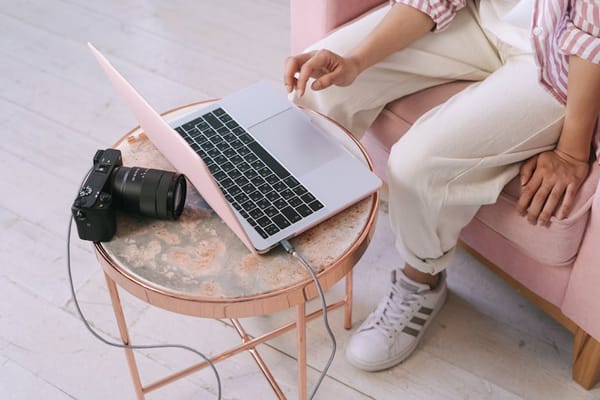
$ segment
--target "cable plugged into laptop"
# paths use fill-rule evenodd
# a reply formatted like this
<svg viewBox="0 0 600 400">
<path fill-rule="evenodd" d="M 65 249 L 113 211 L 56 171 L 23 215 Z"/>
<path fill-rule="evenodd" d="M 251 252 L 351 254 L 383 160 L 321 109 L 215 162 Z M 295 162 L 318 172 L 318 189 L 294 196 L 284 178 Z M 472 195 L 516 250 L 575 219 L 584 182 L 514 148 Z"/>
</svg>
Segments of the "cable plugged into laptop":
<svg viewBox="0 0 600 400">
<path fill-rule="evenodd" d="M 291 243 L 286 239 L 279 242 L 284 249 L 284 250 L 298 260 L 303 267 L 309 272 L 316 286 L 322 304 L 323 318 L 324 324 L 332 343 L 332 349 L 328 360 L 322 372 L 309 397 L 310 400 L 314 399 L 317 392 L 329 369 L 335 356 L 337 345 L 335 337 L 330 327 L 328 319 L 327 304 L 325 298 L 324 293 L 317 276 L 312 267 L 295 249 Z"/>
</svg>

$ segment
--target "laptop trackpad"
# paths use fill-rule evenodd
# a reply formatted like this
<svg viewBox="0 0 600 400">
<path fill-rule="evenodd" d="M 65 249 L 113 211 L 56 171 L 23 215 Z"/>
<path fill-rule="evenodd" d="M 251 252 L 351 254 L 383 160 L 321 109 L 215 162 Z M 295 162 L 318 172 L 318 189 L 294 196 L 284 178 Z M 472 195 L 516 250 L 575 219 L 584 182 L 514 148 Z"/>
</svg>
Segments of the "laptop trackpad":
<svg viewBox="0 0 600 400">
<path fill-rule="evenodd" d="M 294 175 L 298 176 L 303 175 L 337 157 L 343 153 L 341 147 L 330 138 L 324 136 L 308 119 L 301 111 L 294 108 L 291 108 L 248 129 L 262 145 L 282 164 Z"/>
</svg>

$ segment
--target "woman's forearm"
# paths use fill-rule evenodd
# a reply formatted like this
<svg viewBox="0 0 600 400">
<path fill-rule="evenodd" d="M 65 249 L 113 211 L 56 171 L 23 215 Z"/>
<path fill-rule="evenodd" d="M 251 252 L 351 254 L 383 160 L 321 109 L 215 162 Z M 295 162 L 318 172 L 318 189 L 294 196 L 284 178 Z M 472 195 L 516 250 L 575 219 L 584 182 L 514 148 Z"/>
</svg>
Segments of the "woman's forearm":
<svg viewBox="0 0 600 400">
<path fill-rule="evenodd" d="M 594 132 L 594 128 L 600 112 L 600 65 L 594 64 L 579 57 L 572 55 L 569 62 L 568 89 L 567 103 L 564 123 L 557 149 L 578 160 L 587 160 L 589 156 L 592 136 Z"/>
<path fill-rule="evenodd" d="M 389 55 L 406 47 L 414 41 L 423 36 L 432 30 L 434 26 L 433 20 L 426 14 L 412 7 L 401 4 L 396 4 L 376 27 L 351 53 L 347 55 L 349 59 L 353 61 L 361 72 L 380 61 Z"/>
</svg>

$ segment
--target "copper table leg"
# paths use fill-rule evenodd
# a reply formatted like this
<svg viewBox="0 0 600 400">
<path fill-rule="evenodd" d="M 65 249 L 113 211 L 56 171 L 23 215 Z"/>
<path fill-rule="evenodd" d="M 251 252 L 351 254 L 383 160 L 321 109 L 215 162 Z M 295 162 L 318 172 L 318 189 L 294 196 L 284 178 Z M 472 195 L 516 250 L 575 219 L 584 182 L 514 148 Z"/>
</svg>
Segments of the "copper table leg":
<svg viewBox="0 0 600 400">
<path fill-rule="evenodd" d="M 123 345 L 130 345 L 130 340 L 128 330 L 118 292 L 115 282 L 105 273 L 105 277 L 113 308 Z M 125 353 L 134 385 L 134 387 L 138 400 L 144 400 L 145 396 L 143 390 L 142 385 L 133 350 L 130 348 L 124 348 Z"/>
<path fill-rule="evenodd" d="M 344 328 L 347 330 L 351 329 L 352 325 L 352 312 L 353 290 L 353 271 L 351 270 L 346 274 L 345 287 L 346 295 L 345 299 L 344 316 Z"/>
<path fill-rule="evenodd" d="M 296 326 L 297 334 L 298 380 L 298 394 L 300 400 L 306 400 L 307 396 L 307 372 L 306 343 L 306 324 L 305 303 L 297 304 L 297 324 Z"/>
</svg>

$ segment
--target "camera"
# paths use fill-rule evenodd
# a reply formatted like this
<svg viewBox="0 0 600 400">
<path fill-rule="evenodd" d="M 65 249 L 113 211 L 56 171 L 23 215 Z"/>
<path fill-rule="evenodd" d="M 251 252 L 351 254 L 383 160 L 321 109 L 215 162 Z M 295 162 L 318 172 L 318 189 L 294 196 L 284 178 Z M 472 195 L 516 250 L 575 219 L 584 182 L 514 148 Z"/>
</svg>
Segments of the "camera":
<svg viewBox="0 0 600 400">
<path fill-rule="evenodd" d="M 93 160 L 93 167 L 81 187 L 77 196 L 72 205 L 72 213 L 75 220 L 79 236 L 83 240 L 98 242 L 111 240 L 116 231 L 116 210 L 120 209 L 137 214 L 164 219 L 177 219 L 182 213 L 186 195 L 186 181 L 184 175 L 168 171 L 136 167 L 123 167 L 121 152 L 115 149 L 97 150 Z"/>
</svg>

